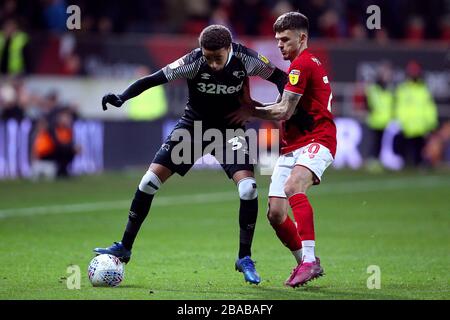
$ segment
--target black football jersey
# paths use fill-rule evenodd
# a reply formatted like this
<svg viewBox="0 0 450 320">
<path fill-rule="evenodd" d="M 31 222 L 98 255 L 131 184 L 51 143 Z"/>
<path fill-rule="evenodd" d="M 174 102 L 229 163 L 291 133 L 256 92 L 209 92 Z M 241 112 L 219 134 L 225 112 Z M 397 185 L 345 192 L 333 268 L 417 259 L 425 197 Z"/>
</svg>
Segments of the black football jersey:
<svg viewBox="0 0 450 320">
<path fill-rule="evenodd" d="M 189 98 L 181 122 L 185 124 L 191 124 L 195 121 L 203 121 L 204 124 L 212 126 L 228 126 L 228 121 L 226 116 L 240 107 L 239 99 L 245 78 L 249 76 L 258 76 L 264 79 L 268 79 L 272 74 L 276 68 L 267 58 L 248 48 L 240 44 L 232 43 L 232 51 L 229 56 L 227 64 L 221 71 L 215 72 L 209 67 L 202 53 L 201 48 L 197 48 L 174 62 L 168 65 L 162 69 L 168 81 L 179 79 L 186 79 L 189 91 Z"/>
</svg>

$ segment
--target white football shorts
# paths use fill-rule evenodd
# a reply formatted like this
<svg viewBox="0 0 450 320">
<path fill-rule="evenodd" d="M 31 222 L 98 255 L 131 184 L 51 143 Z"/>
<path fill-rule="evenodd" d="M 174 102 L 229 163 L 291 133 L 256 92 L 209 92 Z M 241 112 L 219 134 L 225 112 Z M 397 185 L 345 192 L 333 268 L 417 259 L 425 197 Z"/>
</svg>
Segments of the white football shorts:
<svg viewBox="0 0 450 320">
<path fill-rule="evenodd" d="M 277 161 L 272 175 L 268 197 L 277 197 L 286 198 L 284 190 L 285 183 L 295 165 L 300 165 L 306 167 L 314 174 L 314 184 L 319 184 L 323 173 L 328 166 L 334 161 L 333 156 L 328 148 L 318 143 L 312 143 L 286 154 L 280 156 Z"/>
</svg>

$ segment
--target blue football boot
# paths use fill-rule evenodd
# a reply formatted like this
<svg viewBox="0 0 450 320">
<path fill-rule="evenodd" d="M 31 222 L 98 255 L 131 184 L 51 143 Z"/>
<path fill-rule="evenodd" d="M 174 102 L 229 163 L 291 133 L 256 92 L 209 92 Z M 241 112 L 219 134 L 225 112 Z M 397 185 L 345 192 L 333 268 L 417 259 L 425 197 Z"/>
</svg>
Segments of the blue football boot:
<svg viewBox="0 0 450 320">
<path fill-rule="evenodd" d="M 245 281 L 254 284 L 259 284 L 261 281 L 261 279 L 255 268 L 255 264 L 250 257 L 251 256 L 247 256 L 245 257 L 237 260 L 235 264 L 235 269 L 238 271 L 243 273 Z"/>
<path fill-rule="evenodd" d="M 120 259 L 123 263 L 128 263 L 131 257 L 131 250 L 127 250 L 122 244 L 121 242 L 114 242 L 110 247 L 106 248 L 95 248 L 93 251 L 97 254 L 109 254 L 115 256 Z"/>
</svg>

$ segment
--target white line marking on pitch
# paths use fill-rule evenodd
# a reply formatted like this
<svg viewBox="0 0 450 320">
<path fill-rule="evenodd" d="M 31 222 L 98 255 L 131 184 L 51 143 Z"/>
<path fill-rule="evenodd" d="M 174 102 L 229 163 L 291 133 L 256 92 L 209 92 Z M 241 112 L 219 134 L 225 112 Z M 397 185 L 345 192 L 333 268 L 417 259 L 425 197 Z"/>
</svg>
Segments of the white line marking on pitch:
<svg viewBox="0 0 450 320">
<path fill-rule="evenodd" d="M 450 180 L 442 177 L 428 177 L 416 177 L 372 180 L 349 182 L 335 182 L 321 185 L 313 190 L 314 195 L 337 194 L 361 193 L 365 192 L 418 188 L 432 188 L 441 187 L 444 185 L 450 185 Z M 130 205 L 132 199 L 126 200 L 70 204 L 4 209 L 0 210 L 0 219 L 14 217 L 22 217 L 42 215 L 88 212 L 95 212 L 109 210 L 117 210 L 127 209 Z M 218 203 L 238 200 L 238 192 L 228 192 L 188 194 L 177 196 L 157 196 L 153 202 L 152 207 L 160 207 L 191 204 Z M 268 190 L 265 188 L 259 190 L 259 194 L 263 196 Z"/>
</svg>

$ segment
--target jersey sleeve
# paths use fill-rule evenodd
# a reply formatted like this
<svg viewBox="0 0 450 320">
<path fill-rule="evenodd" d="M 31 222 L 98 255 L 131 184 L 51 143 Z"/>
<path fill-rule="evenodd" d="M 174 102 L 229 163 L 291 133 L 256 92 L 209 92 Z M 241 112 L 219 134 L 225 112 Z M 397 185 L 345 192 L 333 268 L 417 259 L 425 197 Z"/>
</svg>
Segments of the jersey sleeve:
<svg viewBox="0 0 450 320">
<path fill-rule="evenodd" d="M 284 90 L 294 93 L 298 94 L 303 95 L 310 77 L 310 68 L 308 64 L 300 60 L 294 60 L 289 68 L 288 73 L 288 80 L 285 86 Z"/>
<path fill-rule="evenodd" d="M 171 81 L 179 79 L 193 79 L 198 72 L 201 65 L 204 61 L 203 55 L 201 54 L 201 50 L 196 49 L 182 57 L 164 67 L 162 70 L 168 81 Z"/>
<path fill-rule="evenodd" d="M 257 53 L 257 52 L 242 45 L 239 45 L 238 51 L 234 54 L 242 61 L 245 67 L 248 76 L 259 76 L 264 79 L 268 79 L 273 73 L 276 68 L 266 57 L 262 55 Z"/>
</svg>

